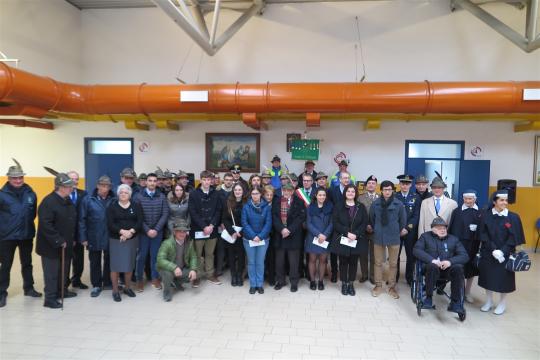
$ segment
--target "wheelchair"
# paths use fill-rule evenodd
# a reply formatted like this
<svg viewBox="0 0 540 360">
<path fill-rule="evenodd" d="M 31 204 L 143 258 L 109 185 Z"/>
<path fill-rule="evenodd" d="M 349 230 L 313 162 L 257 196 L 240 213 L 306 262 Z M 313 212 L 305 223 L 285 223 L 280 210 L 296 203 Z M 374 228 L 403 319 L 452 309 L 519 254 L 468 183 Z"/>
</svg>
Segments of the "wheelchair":
<svg viewBox="0 0 540 360">
<path fill-rule="evenodd" d="M 423 300 L 425 297 L 425 285 L 424 268 L 425 264 L 419 261 L 416 261 L 413 276 L 413 281 L 411 285 L 411 298 L 417 309 L 418 316 L 421 316 L 422 309 L 428 309 L 424 307 Z M 451 299 L 450 295 L 445 291 L 446 284 L 451 280 L 448 279 L 440 278 L 435 286 L 434 293 L 445 295 L 449 299 Z M 457 313 L 459 320 L 463 322 L 466 318 L 466 311 L 464 307 L 464 299 L 465 289 L 463 285 L 460 294 L 459 305 L 462 310 Z M 432 309 L 436 309 L 434 304 Z"/>
</svg>

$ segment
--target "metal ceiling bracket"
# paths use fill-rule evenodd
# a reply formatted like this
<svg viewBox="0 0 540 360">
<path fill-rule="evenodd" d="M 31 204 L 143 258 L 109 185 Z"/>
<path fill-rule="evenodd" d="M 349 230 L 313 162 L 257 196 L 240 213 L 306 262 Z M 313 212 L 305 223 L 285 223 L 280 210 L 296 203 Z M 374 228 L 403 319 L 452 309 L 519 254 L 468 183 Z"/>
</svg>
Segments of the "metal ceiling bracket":
<svg viewBox="0 0 540 360">
<path fill-rule="evenodd" d="M 242 13 L 242 15 L 235 21 L 217 38 L 217 30 L 221 8 L 221 0 L 216 0 L 214 5 L 212 23 L 209 33 L 201 4 L 196 0 L 190 0 L 191 11 L 184 0 L 152 0 L 155 5 L 161 9 L 191 37 L 208 55 L 213 56 L 250 18 L 263 10 L 265 4 L 264 0 L 254 0 L 252 5 Z"/>
<path fill-rule="evenodd" d="M 540 47 L 540 37 L 537 33 L 537 25 L 539 13 L 539 0 L 527 0 L 527 7 L 525 37 L 483 9 L 478 5 L 469 0 L 451 0 L 451 8 L 453 9 L 458 7 L 462 9 L 466 10 L 512 42 L 524 51 L 528 53 L 532 52 Z"/>
</svg>

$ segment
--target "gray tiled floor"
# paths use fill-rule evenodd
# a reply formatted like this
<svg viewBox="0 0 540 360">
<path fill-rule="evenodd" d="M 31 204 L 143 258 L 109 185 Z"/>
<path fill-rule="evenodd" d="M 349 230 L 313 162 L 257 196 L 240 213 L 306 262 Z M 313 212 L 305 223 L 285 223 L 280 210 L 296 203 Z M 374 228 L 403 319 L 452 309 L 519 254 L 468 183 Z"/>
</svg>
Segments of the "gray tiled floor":
<svg viewBox="0 0 540 360">
<path fill-rule="evenodd" d="M 503 316 L 479 312 L 484 293 L 477 287 L 472 291 L 477 303 L 467 306 L 467 320 L 461 324 L 454 314 L 446 312 L 446 300 L 440 296 L 435 301 L 441 310 L 423 313 L 420 319 L 408 294 L 408 286 L 400 284 L 401 299 L 394 300 L 384 293 L 380 298 L 370 297 L 370 284 L 356 284 L 357 296 L 342 296 L 337 285 L 326 282 L 326 291 L 310 291 L 305 279 L 296 294 L 285 288 L 278 292 L 268 286 L 264 295 L 248 295 L 247 283 L 243 288 L 231 287 L 223 276 L 224 284 L 218 287 L 204 281 L 199 289 L 187 288 L 183 293 L 176 293 L 171 303 L 163 303 L 160 292 L 148 287 L 134 299 L 123 297 L 121 303 L 114 303 L 108 290 L 97 298 L 91 298 L 88 290 L 79 290 L 76 298 L 66 300 L 64 311 L 42 308 L 42 300 L 23 297 L 18 266 L 14 266 L 7 306 L 0 310 L 0 359 L 44 358 L 105 359 L 165 359 L 198 358 L 300 359 L 361 358 L 384 359 L 470 359 L 475 358 L 540 359 L 540 313 L 538 308 L 540 296 L 540 256 L 533 255 L 533 267 L 530 272 L 518 274 L 518 291 L 510 295 L 508 310 Z M 42 291 L 41 262 L 35 257 L 36 288 Z"/>
</svg>

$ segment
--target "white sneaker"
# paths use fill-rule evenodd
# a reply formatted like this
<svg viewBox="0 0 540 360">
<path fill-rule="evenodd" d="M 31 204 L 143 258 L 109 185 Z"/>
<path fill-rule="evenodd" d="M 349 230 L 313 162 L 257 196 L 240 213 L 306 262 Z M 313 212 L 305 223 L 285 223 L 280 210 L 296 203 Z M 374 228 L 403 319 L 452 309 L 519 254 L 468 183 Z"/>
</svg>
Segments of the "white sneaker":
<svg viewBox="0 0 540 360">
<path fill-rule="evenodd" d="M 502 315 L 505 311 L 506 305 L 504 303 L 500 303 L 495 309 L 493 313 L 497 315 Z"/>
<path fill-rule="evenodd" d="M 473 304 L 474 302 L 474 298 L 470 295 L 465 295 L 465 301 L 468 303 Z"/>
<path fill-rule="evenodd" d="M 484 304 L 480 309 L 482 312 L 486 312 L 490 311 L 492 307 L 492 303 L 490 302 L 488 302 Z"/>
</svg>

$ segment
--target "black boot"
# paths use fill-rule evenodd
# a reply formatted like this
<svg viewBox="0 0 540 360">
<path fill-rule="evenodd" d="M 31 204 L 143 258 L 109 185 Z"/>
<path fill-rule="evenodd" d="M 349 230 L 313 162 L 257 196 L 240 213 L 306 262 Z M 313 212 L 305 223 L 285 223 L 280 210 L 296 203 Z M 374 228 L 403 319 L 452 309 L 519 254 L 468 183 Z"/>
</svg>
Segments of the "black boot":
<svg viewBox="0 0 540 360">
<path fill-rule="evenodd" d="M 331 281 L 332 283 L 336 283 L 337 281 L 337 273 L 332 273 L 331 276 Z"/>
<path fill-rule="evenodd" d="M 312 290 L 316 290 L 317 288 L 316 283 L 315 281 L 311 281 L 310 284 L 310 289 Z"/>
<path fill-rule="evenodd" d="M 237 275 L 233 273 L 231 273 L 231 286 L 235 287 L 236 285 L 237 287 Z"/>
<path fill-rule="evenodd" d="M 342 295 L 348 295 L 348 283 L 344 282 L 342 282 L 342 287 L 341 291 Z"/>
<path fill-rule="evenodd" d="M 355 288 L 354 290 L 353 282 L 352 282 L 348 284 L 348 295 L 355 296 Z"/>
<path fill-rule="evenodd" d="M 318 290 L 324 290 L 325 286 L 324 288 L 324 284 L 322 280 L 319 280 L 318 283 Z"/>
<path fill-rule="evenodd" d="M 53 300 L 45 300 L 44 305 L 44 307 L 52 308 L 53 309 L 57 309 L 62 307 L 62 305 L 59 301 Z"/>
<path fill-rule="evenodd" d="M 7 297 L 7 293 L 3 293 L 5 294 L 0 294 L 0 308 L 5 306 L 6 304 Z"/>
<path fill-rule="evenodd" d="M 243 287 L 243 281 L 242 276 L 243 275 L 239 274 L 237 276 L 237 282 L 236 280 L 237 286 L 242 287 Z"/>
</svg>

